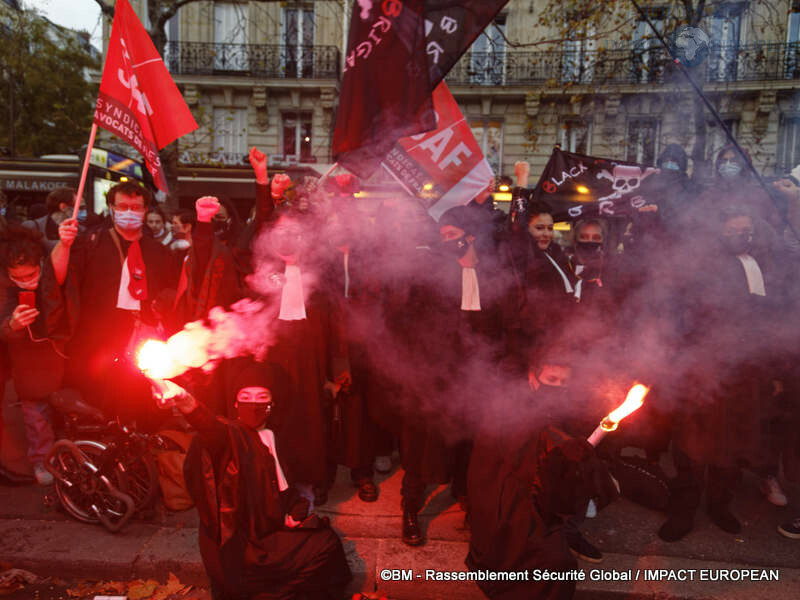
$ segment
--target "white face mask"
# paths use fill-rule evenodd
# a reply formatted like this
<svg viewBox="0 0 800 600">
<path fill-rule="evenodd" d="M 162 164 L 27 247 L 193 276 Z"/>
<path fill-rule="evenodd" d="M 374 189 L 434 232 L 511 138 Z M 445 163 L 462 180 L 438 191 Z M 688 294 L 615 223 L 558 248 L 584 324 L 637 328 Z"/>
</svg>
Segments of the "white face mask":
<svg viewBox="0 0 800 600">
<path fill-rule="evenodd" d="M 35 276 L 27 279 L 28 280 L 18 280 L 14 278 L 9 275 L 9 280 L 15 285 L 21 289 L 26 290 L 37 290 L 41 275 L 41 270 L 39 270 Z"/>
<path fill-rule="evenodd" d="M 136 212 L 131 210 L 125 211 L 121 211 L 113 210 L 113 219 L 115 224 L 123 230 L 136 230 L 141 228 L 144 220 L 144 212 Z"/>
</svg>

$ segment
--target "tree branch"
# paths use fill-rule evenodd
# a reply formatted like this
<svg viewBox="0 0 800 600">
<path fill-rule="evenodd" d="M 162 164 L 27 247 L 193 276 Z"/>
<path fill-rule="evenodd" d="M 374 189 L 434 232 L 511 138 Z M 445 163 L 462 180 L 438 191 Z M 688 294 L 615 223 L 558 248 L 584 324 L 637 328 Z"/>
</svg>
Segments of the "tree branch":
<svg viewBox="0 0 800 600">
<path fill-rule="evenodd" d="M 544 45 L 548 45 L 563 42 L 567 38 L 563 37 L 557 39 L 541 40 L 536 42 L 524 43 L 518 43 L 510 41 L 503 31 L 496 24 L 492 24 L 499 33 L 509 47 L 515 48 L 532 47 Z M 585 41 L 599 39 L 610 35 L 618 31 L 631 24 L 636 19 L 632 18 L 622 22 L 617 26 L 610 30 L 591 35 L 581 36 L 570 38 L 570 41 Z"/>
<path fill-rule="evenodd" d="M 114 6 L 108 5 L 102 0 L 94 0 L 100 6 L 101 12 L 109 18 L 112 19 L 114 18 L 115 12 Z"/>
</svg>

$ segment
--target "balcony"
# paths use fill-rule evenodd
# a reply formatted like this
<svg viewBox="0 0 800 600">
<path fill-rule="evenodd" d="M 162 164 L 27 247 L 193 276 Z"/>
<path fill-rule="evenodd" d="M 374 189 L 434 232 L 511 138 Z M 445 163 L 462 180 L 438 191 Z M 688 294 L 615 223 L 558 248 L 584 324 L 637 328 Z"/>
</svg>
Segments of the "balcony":
<svg viewBox="0 0 800 600">
<path fill-rule="evenodd" d="M 164 59 L 171 74 L 196 75 L 227 75 L 282 79 L 339 79 L 339 49 L 335 46 L 301 46 L 191 42 L 167 42 Z"/>
<path fill-rule="evenodd" d="M 506 86 L 529 85 L 565 85 L 569 84 L 620 85 L 664 83 L 680 76 L 664 48 L 653 49 L 624 49 L 585 51 L 510 51 L 489 53 L 469 52 L 457 63 L 447 76 L 447 82 L 452 85 Z M 795 80 L 800 78 L 800 43 L 761 43 L 735 46 L 712 46 L 705 61 L 691 72 L 698 83 Z"/>
</svg>

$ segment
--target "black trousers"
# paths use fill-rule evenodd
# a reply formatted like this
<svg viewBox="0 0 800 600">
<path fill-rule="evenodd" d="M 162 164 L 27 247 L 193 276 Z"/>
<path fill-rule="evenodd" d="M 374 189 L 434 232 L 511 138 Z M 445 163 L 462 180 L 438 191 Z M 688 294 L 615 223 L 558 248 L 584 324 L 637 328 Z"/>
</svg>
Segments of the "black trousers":
<svg viewBox="0 0 800 600">
<path fill-rule="evenodd" d="M 740 471 L 735 467 L 722 467 L 701 464 L 691 459 L 688 455 L 677 448 L 673 446 L 673 460 L 678 474 L 672 483 L 671 497 L 669 509 L 671 513 L 681 512 L 694 513 L 699 507 L 704 487 L 708 506 L 727 506 L 733 498 L 733 491 L 739 477 Z"/>
</svg>

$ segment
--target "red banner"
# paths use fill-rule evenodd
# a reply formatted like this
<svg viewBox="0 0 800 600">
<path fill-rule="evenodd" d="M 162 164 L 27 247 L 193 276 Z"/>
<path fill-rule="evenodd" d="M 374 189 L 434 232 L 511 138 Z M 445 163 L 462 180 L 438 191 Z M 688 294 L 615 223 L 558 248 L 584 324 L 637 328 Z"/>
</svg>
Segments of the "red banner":
<svg viewBox="0 0 800 600">
<path fill-rule="evenodd" d="M 196 129 L 197 124 L 150 38 L 127 0 L 117 0 L 115 13 L 94 119 L 97 125 L 113 133 L 134 147 L 142 156 L 158 188 L 167 192 L 167 186 L 160 161 L 158 151 L 176 139 Z"/>
<path fill-rule="evenodd" d="M 437 122 L 437 129 L 425 133 L 400 139 L 383 161 L 383 166 L 413 195 L 427 199 L 429 213 L 437 220 L 445 211 L 454 206 L 466 204 L 486 188 L 493 177 L 493 173 L 459 107 L 445 83 L 441 82 L 434 91 L 433 99 Z"/>
</svg>

